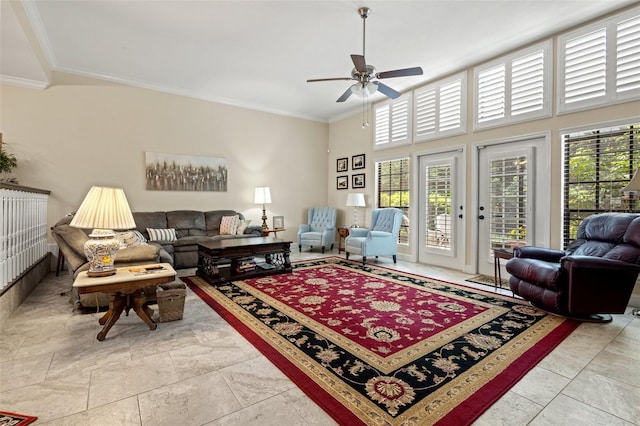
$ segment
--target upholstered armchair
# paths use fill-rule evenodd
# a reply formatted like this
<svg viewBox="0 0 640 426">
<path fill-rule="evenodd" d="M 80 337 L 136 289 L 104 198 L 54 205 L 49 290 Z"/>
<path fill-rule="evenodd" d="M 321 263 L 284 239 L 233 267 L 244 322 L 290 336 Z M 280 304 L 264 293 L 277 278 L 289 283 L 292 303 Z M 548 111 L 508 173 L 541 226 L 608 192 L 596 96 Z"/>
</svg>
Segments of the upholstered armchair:
<svg viewBox="0 0 640 426">
<path fill-rule="evenodd" d="M 514 257 L 506 263 L 506 269 L 511 275 L 509 283 L 512 291 L 535 306 L 547 311 L 585 321 L 600 322 L 611 321 L 610 313 L 624 313 L 640 271 L 640 214 L 607 213 L 590 216 L 584 219 L 579 226 L 576 240 L 570 244 L 566 251 L 529 246 L 524 246 L 514 249 Z"/>
<path fill-rule="evenodd" d="M 365 263 L 368 256 L 392 256 L 394 264 L 397 262 L 397 247 L 399 234 L 403 213 L 400 209 L 390 208 L 373 209 L 370 228 L 351 228 L 350 234 L 345 240 L 345 247 L 346 257 L 348 260 L 350 254 L 361 255 L 363 264 Z"/>
<path fill-rule="evenodd" d="M 300 225 L 297 235 L 298 239 L 299 250 L 302 251 L 302 246 L 305 245 L 311 246 L 311 248 L 320 246 L 323 254 L 325 250 L 325 247 L 330 245 L 330 250 L 332 250 L 335 243 L 336 233 L 336 209 L 331 207 L 315 207 L 308 210 L 308 223 Z"/>
</svg>

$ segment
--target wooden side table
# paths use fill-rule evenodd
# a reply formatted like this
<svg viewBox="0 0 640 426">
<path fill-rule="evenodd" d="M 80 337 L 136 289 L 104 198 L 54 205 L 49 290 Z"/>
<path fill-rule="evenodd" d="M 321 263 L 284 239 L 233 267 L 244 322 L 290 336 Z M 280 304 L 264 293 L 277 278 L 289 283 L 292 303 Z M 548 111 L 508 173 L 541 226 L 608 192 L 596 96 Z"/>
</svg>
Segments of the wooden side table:
<svg viewBox="0 0 640 426">
<path fill-rule="evenodd" d="M 349 228 L 345 227 L 339 227 L 337 231 L 339 236 L 339 240 L 338 251 L 339 254 L 344 251 L 346 250 L 342 246 L 342 244 L 345 238 L 350 235 L 350 231 Z"/>
<path fill-rule="evenodd" d="M 494 249 L 494 286 L 497 290 L 498 285 L 502 286 L 501 285 L 502 281 L 501 280 L 501 274 L 500 259 L 509 259 L 513 258 L 513 252 L 505 249 Z"/>
<path fill-rule="evenodd" d="M 263 230 L 262 232 L 262 236 L 264 237 L 268 237 L 270 233 L 273 233 L 275 238 L 277 238 L 277 232 L 283 232 L 287 230 L 284 228 L 277 228 L 275 229 Z"/>
<path fill-rule="evenodd" d="M 146 306 L 147 299 L 145 290 L 160 284 L 174 281 L 176 273 L 170 264 L 166 263 L 157 264 L 123 267 L 117 268 L 114 275 L 102 277 L 88 277 L 85 272 L 80 273 L 75 280 L 73 286 L 77 288 L 80 294 L 99 292 L 109 293 L 109 310 L 99 320 L 99 324 L 104 326 L 97 336 L 98 341 L 103 341 L 111 328 L 125 310 L 127 315 L 131 309 L 146 323 L 151 330 L 155 330 L 158 325 L 151 319 L 149 310 Z"/>
</svg>

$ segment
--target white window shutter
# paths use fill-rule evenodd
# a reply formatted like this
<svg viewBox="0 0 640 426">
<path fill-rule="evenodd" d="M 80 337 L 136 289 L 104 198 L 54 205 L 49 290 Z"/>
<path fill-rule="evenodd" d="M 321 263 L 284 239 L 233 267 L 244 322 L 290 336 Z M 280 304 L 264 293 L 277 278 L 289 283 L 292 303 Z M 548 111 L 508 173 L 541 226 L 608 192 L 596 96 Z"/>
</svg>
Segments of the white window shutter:
<svg viewBox="0 0 640 426">
<path fill-rule="evenodd" d="M 529 55 L 514 59 L 512 63 L 511 94 L 511 115 L 518 115 L 540 110 L 544 108 L 544 51 L 541 50 Z"/>
<path fill-rule="evenodd" d="M 505 116 L 506 86 L 506 74 L 505 63 L 479 72 L 477 82 L 478 87 L 477 104 L 477 122 L 481 123 L 506 117 Z"/>
<path fill-rule="evenodd" d="M 616 41 L 616 93 L 620 94 L 626 92 L 633 91 L 640 92 L 640 16 L 637 16 L 621 22 L 617 24 Z"/>
<path fill-rule="evenodd" d="M 436 117 L 437 113 L 436 100 L 436 89 L 432 87 L 426 90 L 416 91 L 415 94 L 415 118 L 416 122 L 415 127 L 415 137 L 420 138 L 436 133 Z"/>
<path fill-rule="evenodd" d="M 408 140 L 409 136 L 409 102 L 408 98 L 403 98 L 391 104 L 391 144 L 397 144 Z"/>
<path fill-rule="evenodd" d="M 444 132 L 452 130 L 461 129 L 462 125 L 462 79 L 457 79 L 449 84 L 442 85 L 439 91 L 440 106 L 439 109 L 439 131 Z"/>
<path fill-rule="evenodd" d="M 568 104 L 606 96 L 606 30 L 602 28 L 566 41 L 564 60 L 564 103 Z"/>
<path fill-rule="evenodd" d="M 411 135 L 410 130 L 412 129 L 411 110 L 412 98 L 411 93 L 407 93 L 396 99 L 375 106 L 374 149 L 379 149 L 390 148 L 395 146 L 409 144 L 411 140 Z"/>
<path fill-rule="evenodd" d="M 390 137 L 389 133 L 390 129 L 390 106 L 391 105 L 387 104 L 376 107 L 375 112 L 375 136 L 374 147 L 384 146 L 390 142 Z"/>
</svg>

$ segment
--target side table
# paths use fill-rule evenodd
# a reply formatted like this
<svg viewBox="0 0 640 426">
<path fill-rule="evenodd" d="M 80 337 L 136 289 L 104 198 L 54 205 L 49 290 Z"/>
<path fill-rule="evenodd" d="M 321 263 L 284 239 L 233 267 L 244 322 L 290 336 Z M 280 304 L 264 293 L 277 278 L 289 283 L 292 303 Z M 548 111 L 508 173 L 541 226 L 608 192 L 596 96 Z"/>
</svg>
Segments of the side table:
<svg viewBox="0 0 640 426">
<path fill-rule="evenodd" d="M 494 249 L 494 286 L 497 290 L 499 284 L 501 288 L 501 274 L 500 259 L 509 259 L 513 258 L 513 252 L 505 249 Z"/>
<path fill-rule="evenodd" d="M 165 283 L 175 281 L 176 273 L 170 264 L 166 263 L 155 264 L 125 267 L 117 268 L 114 275 L 102 277 L 88 277 L 85 272 L 80 273 L 75 280 L 73 286 L 77 288 L 80 294 L 96 292 L 109 293 L 109 310 L 99 320 L 99 324 L 104 326 L 97 336 L 98 341 L 103 341 L 106 337 L 107 333 L 120 317 L 124 310 L 128 314 L 131 309 L 146 323 L 151 330 L 155 330 L 158 325 L 151 319 L 149 309 L 146 305 L 148 301 L 146 295 L 146 289 Z"/>
<path fill-rule="evenodd" d="M 262 236 L 264 237 L 268 237 L 270 233 L 273 233 L 275 238 L 277 238 L 277 232 L 283 232 L 287 230 L 284 228 L 277 228 L 275 229 L 263 230 L 262 232 Z"/>
<path fill-rule="evenodd" d="M 350 235 L 350 231 L 349 228 L 345 227 L 339 227 L 337 231 L 339 236 L 339 240 L 338 251 L 339 254 L 344 251 L 346 250 L 342 246 L 342 244 L 345 238 Z"/>
</svg>

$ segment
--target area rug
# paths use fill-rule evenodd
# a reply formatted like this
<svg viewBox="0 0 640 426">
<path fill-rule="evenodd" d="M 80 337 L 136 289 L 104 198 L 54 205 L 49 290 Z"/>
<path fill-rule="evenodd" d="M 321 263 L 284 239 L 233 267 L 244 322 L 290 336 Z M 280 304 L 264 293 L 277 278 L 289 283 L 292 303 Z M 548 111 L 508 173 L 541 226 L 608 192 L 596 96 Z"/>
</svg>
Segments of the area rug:
<svg viewBox="0 0 640 426">
<path fill-rule="evenodd" d="M 478 275 L 467 279 L 465 281 L 489 286 L 495 289 L 495 282 L 493 276 L 483 275 Z M 509 279 L 502 278 L 498 288 L 502 288 L 507 289 L 509 288 Z"/>
<path fill-rule="evenodd" d="M 244 280 L 213 286 L 198 277 L 182 278 L 196 294 L 212 307 L 341 425 L 469 425 L 577 327 L 577 322 L 546 314 L 521 300 L 450 283 L 380 267 L 360 264 L 335 257 L 295 263 L 293 273 Z"/>
<path fill-rule="evenodd" d="M 25 426 L 35 421 L 37 417 L 18 414 L 10 412 L 0 411 L 0 425 L 5 426 Z"/>
</svg>

